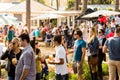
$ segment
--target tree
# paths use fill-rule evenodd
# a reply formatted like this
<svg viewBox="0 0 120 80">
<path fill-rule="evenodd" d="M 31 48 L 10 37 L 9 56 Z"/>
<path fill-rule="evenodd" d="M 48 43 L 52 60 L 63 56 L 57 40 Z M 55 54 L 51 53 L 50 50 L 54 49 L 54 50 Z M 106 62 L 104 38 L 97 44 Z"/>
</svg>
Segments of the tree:
<svg viewBox="0 0 120 80">
<path fill-rule="evenodd" d="M 119 11 L 119 0 L 115 0 L 115 11 Z"/>
<path fill-rule="evenodd" d="M 31 12 L 30 5 L 31 1 L 30 0 L 26 0 L 26 24 L 28 28 L 28 29 L 30 33 L 30 20 Z"/>
<path fill-rule="evenodd" d="M 91 0 L 91 4 L 94 4 L 94 0 Z"/>
<path fill-rule="evenodd" d="M 75 4 L 75 0 L 69 0 L 67 3 L 67 9 L 70 9 L 75 6 L 74 2 Z"/>
<path fill-rule="evenodd" d="M 82 13 L 84 14 L 87 9 L 87 1 L 89 0 L 83 0 L 82 3 Z"/>
<path fill-rule="evenodd" d="M 45 0 L 36 0 L 36 1 L 41 3 L 44 4 L 45 4 Z"/>
<path fill-rule="evenodd" d="M 58 11 L 59 9 L 59 2 L 60 1 L 56 0 L 56 5 Z"/>
<path fill-rule="evenodd" d="M 99 4 L 103 4 L 103 0 L 99 0 Z"/>
<path fill-rule="evenodd" d="M 75 10 L 78 10 L 79 8 L 79 0 L 75 0 Z"/>
</svg>

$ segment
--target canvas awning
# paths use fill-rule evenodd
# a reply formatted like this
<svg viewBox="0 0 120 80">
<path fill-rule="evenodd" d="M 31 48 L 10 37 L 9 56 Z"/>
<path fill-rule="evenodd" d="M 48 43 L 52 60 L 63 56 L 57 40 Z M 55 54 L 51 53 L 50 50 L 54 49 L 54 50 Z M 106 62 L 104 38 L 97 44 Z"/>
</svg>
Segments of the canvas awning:
<svg viewBox="0 0 120 80">
<path fill-rule="evenodd" d="M 15 17 L 11 16 L 7 14 L 1 14 L 0 17 L 0 25 L 19 25 L 17 24 L 21 22 Z"/>
<path fill-rule="evenodd" d="M 57 10 L 51 7 L 40 3 L 33 0 L 31 0 L 31 13 L 40 13 L 46 11 L 54 11 Z M 26 1 L 23 2 L 12 7 L 6 10 L 8 12 L 13 12 L 16 13 L 14 12 L 19 13 L 17 12 L 21 13 L 25 13 L 26 11 Z"/>
<path fill-rule="evenodd" d="M 64 16 L 52 13 L 47 13 L 45 14 L 40 14 L 40 15 L 36 17 L 31 19 L 31 20 L 35 20 L 46 19 L 54 19 L 62 17 L 64 17 Z"/>
<path fill-rule="evenodd" d="M 120 13 L 120 12 L 111 11 L 105 10 L 101 10 L 94 12 L 86 15 L 81 18 L 94 18 L 99 16 L 100 15 L 108 16 L 115 15 L 119 15 Z"/>
</svg>

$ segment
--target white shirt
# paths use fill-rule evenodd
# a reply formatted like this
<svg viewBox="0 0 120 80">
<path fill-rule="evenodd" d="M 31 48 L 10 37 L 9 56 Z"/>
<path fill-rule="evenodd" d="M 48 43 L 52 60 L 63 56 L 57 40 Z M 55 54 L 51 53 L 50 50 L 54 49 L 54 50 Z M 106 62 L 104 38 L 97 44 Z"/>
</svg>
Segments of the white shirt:
<svg viewBox="0 0 120 80">
<path fill-rule="evenodd" d="M 119 17 L 115 17 L 116 24 L 120 25 L 118 24 L 120 24 L 120 18 Z"/>
<path fill-rule="evenodd" d="M 66 60 L 66 52 L 63 46 L 61 45 L 57 47 L 56 48 L 56 52 L 55 61 L 59 61 L 60 59 L 64 59 L 64 64 L 58 65 L 55 66 L 55 72 L 56 74 L 60 74 L 63 75 L 68 74 L 68 70 Z"/>
</svg>

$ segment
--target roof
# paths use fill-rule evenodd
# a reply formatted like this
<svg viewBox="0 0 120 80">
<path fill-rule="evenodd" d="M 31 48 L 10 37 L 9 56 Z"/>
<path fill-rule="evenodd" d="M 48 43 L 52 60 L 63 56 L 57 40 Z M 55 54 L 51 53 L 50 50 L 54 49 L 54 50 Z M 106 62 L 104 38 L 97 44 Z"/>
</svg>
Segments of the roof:
<svg viewBox="0 0 120 80">
<path fill-rule="evenodd" d="M 15 6 L 17 4 L 9 3 L 0 3 L 0 12 L 2 12 L 11 7 Z"/>
<path fill-rule="evenodd" d="M 90 8 L 94 10 L 96 8 L 102 10 L 107 10 L 105 9 L 110 8 L 114 10 L 115 9 L 115 5 L 113 4 L 106 4 L 104 5 L 98 4 L 94 5 L 87 5 L 87 8 Z M 80 6 L 81 6 L 81 5 L 80 4 Z"/>
<path fill-rule="evenodd" d="M 86 15 L 82 17 L 85 18 L 89 18 L 98 17 L 100 15 L 108 16 L 115 15 L 119 15 L 120 13 L 120 12 L 112 11 L 104 10 L 101 10 L 94 12 Z"/>
<path fill-rule="evenodd" d="M 48 6 L 35 1 L 31 0 L 31 12 L 34 13 L 40 13 L 42 11 L 54 11 L 57 10 Z M 16 13 L 21 12 L 25 13 L 26 11 L 26 1 L 23 2 L 10 8 L 5 11 L 10 12 L 18 12 Z"/>
</svg>

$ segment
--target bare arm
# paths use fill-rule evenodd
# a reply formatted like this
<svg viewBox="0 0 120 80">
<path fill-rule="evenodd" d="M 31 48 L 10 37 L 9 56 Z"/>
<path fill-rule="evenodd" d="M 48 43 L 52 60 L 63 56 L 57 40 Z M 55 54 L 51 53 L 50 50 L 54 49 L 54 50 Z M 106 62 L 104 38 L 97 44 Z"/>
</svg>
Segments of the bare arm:
<svg viewBox="0 0 120 80">
<path fill-rule="evenodd" d="M 64 59 L 59 59 L 59 61 L 54 61 L 48 63 L 52 64 L 56 64 L 59 65 L 64 64 Z"/>
<path fill-rule="evenodd" d="M 81 63 L 82 65 L 85 57 L 86 49 L 86 48 L 82 48 L 82 54 Z"/>
<path fill-rule="evenodd" d="M 105 44 L 103 47 L 103 51 L 102 49 L 103 53 L 104 53 L 108 52 L 108 48 Z"/>
<path fill-rule="evenodd" d="M 22 74 L 20 78 L 20 80 L 25 80 L 29 72 L 29 69 L 23 69 Z"/>
</svg>

